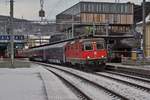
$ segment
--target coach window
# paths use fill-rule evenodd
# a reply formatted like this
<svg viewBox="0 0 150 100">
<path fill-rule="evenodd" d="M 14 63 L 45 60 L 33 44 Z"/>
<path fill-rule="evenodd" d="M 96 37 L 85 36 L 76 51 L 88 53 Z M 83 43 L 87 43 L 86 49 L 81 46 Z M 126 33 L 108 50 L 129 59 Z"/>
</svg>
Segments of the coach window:
<svg viewBox="0 0 150 100">
<path fill-rule="evenodd" d="M 92 44 L 88 43 L 90 44 L 85 44 L 85 50 L 93 50 Z"/>
</svg>

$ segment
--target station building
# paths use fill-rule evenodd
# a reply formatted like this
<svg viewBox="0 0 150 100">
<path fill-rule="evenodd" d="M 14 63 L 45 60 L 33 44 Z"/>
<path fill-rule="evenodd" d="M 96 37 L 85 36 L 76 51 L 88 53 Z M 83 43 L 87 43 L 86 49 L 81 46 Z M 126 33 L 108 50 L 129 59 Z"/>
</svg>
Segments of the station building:
<svg viewBox="0 0 150 100">
<path fill-rule="evenodd" d="M 56 16 L 56 23 L 58 23 L 57 29 L 60 31 L 67 31 L 68 34 L 67 34 L 69 38 L 70 38 L 83 34 L 87 34 L 94 33 L 95 36 L 96 35 L 106 35 L 106 31 L 108 28 L 109 35 L 116 35 L 114 34 L 120 35 L 124 35 L 127 33 L 131 33 L 133 26 L 132 28 L 134 21 L 134 4 L 130 3 L 117 3 L 99 2 L 88 2 L 82 1 L 78 3 L 66 10 Z M 74 28 L 74 32 L 70 32 L 72 31 L 72 27 Z M 94 29 L 94 32 L 93 31 Z"/>
</svg>

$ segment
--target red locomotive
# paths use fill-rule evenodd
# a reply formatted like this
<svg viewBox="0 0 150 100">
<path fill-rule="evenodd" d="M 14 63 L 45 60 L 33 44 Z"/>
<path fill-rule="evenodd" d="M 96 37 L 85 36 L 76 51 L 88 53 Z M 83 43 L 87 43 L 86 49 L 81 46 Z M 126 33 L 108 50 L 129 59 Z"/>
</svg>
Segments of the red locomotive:
<svg viewBox="0 0 150 100">
<path fill-rule="evenodd" d="M 80 39 L 72 41 L 67 42 L 63 42 L 55 44 L 50 44 L 48 45 L 31 48 L 29 51 L 30 59 L 31 60 L 41 61 L 51 63 L 68 64 L 81 66 L 88 65 L 92 66 L 93 64 L 96 68 L 97 65 L 104 65 L 106 61 L 107 54 L 107 50 L 105 49 L 104 40 L 105 39 L 97 38 L 93 38 L 91 39 Z"/>
<path fill-rule="evenodd" d="M 74 65 L 75 64 L 85 64 L 83 65 L 87 64 L 89 65 L 89 64 L 93 65 L 104 64 L 106 60 L 107 53 L 105 49 L 104 48 L 104 43 L 102 39 L 83 39 L 79 40 L 67 43 L 65 52 L 66 58 L 66 62 L 69 62 Z"/>
</svg>

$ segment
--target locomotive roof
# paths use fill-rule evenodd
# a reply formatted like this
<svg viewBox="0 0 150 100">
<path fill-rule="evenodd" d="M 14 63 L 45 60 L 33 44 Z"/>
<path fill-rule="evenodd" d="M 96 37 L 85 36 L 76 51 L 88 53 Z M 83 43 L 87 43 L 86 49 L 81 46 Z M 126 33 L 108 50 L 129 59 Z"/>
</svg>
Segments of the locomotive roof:
<svg viewBox="0 0 150 100">
<path fill-rule="evenodd" d="M 104 41 L 104 39 L 102 38 L 93 38 L 91 39 L 83 39 L 83 41 L 92 41 L 90 40 L 97 41 Z"/>
</svg>

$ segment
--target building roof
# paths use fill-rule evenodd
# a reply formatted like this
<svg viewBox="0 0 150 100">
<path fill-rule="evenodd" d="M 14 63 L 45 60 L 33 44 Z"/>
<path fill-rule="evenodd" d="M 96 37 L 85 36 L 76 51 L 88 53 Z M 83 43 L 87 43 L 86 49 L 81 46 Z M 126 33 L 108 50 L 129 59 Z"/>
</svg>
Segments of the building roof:
<svg viewBox="0 0 150 100">
<path fill-rule="evenodd" d="M 146 18 L 146 21 L 150 21 L 150 12 L 149 14 Z"/>
<path fill-rule="evenodd" d="M 150 23 L 150 12 L 149 14 L 146 18 L 146 22 L 147 24 Z M 138 23 L 136 24 L 139 25 L 140 25 L 144 22 L 142 21 Z"/>
<path fill-rule="evenodd" d="M 81 1 L 73 5 L 67 9 L 56 15 L 56 17 L 64 13 L 70 9 L 72 9 L 78 5 L 83 4 L 83 3 L 88 4 L 88 3 L 93 4 L 93 3 L 96 4 L 108 4 L 112 5 L 113 4 L 117 4 L 114 2 L 108 2 L 94 1 Z M 118 4 L 132 4 L 132 5 L 134 4 L 130 2 L 124 3 L 119 3 L 121 2 L 117 3 Z"/>
<path fill-rule="evenodd" d="M 134 5 L 134 22 L 137 23 L 142 21 L 142 15 L 143 11 L 142 8 L 142 4 L 140 5 Z M 150 2 L 146 2 L 145 4 L 146 12 L 145 10 L 145 14 L 147 17 L 150 12 Z"/>
</svg>

